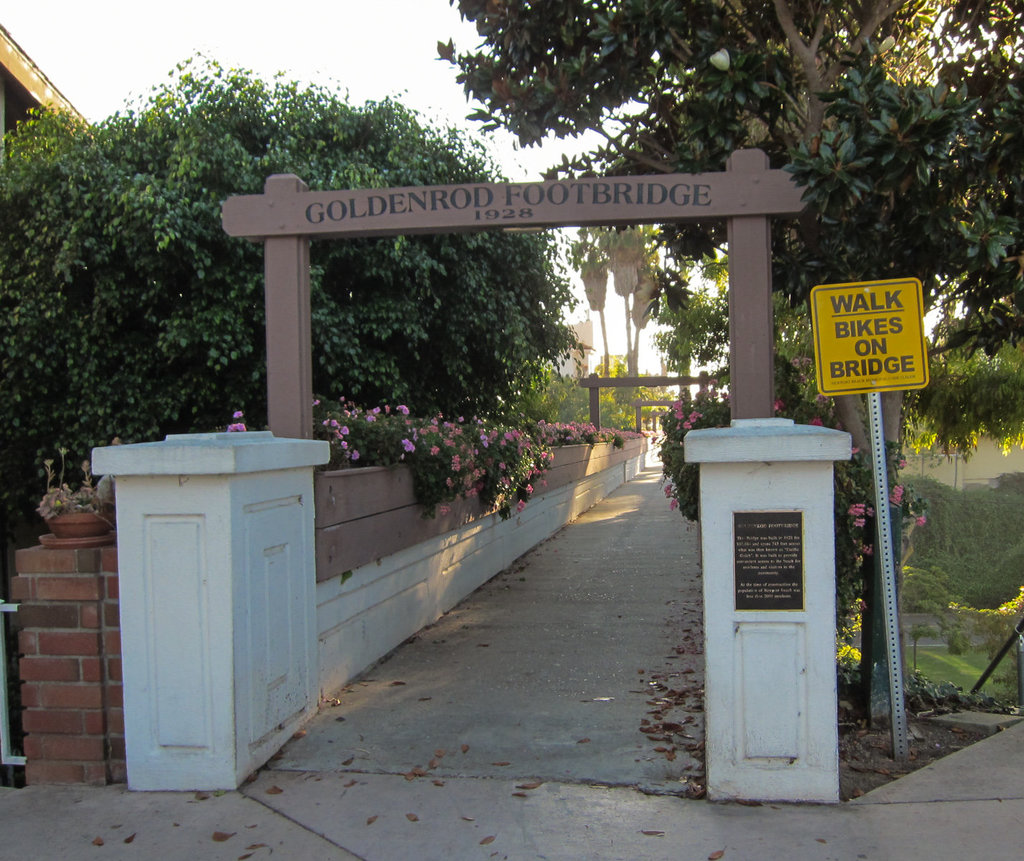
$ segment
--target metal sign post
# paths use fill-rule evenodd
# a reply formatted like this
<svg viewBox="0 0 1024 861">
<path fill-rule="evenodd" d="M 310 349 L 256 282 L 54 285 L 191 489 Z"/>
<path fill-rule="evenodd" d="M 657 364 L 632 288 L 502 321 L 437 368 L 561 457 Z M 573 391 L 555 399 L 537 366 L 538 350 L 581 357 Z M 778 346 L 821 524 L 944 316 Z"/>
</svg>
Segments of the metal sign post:
<svg viewBox="0 0 1024 861">
<path fill-rule="evenodd" d="M 893 755 L 898 762 L 908 758 L 908 746 L 896 584 L 897 571 L 889 502 L 889 487 L 882 417 L 881 391 L 923 388 L 928 382 L 927 351 L 923 328 L 923 307 L 921 285 L 917 279 L 909 278 L 815 286 L 810 293 L 818 389 L 823 395 L 867 394 L 875 494 L 876 542 L 882 577 L 882 600 L 887 649 Z"/>
<path fill-rule="evenodd" d="M 880 555 L 884 622 L 886 635 L 891 716 L 891 730 L 894 760 L 905 761 L 908 755 L 908 734 L 906 717 L 896 581 L 896 568 L 889 505 L 889 487 L 883 429 L 881 396 L 880 392 L 869 392 L 868 407 L 875 493 L 875 515 L 877 542 Z"/>
</svg>

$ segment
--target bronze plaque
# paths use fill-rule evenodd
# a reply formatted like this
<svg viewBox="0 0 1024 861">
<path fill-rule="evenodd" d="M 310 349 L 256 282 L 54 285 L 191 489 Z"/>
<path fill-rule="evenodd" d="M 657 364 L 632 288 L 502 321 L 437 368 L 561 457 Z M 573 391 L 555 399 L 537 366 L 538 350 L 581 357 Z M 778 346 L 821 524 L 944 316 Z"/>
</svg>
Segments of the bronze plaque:
<svg viewBox="0 0 1024 861">
<path fill-rule="evenodd" d="M 735 610 L 800 610 L 804 609 L 803 594 L 802 511 L 784 511 L 780 512 L 734 512 L 734 556 Z"/>
</svg>

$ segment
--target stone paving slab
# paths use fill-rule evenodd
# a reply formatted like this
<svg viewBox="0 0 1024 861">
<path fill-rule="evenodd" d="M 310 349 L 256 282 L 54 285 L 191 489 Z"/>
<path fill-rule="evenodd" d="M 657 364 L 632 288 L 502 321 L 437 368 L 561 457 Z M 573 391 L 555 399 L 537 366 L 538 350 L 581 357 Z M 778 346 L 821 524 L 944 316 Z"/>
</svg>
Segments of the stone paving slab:
<svg viewBox="0 0 1024 861">
<path fill-rule="evenodd" d="M 927 766 L 880 787 L 851 802 L 857 804 L 904 803 L 938 801 L 944 802 L 1024 800 L 1024 723 L 1020 722 L 1003 731 L 933 762 Z M 1024 836 L 1024 825 L 1018 828 L 1018 837 Z"/>
<path fill-rule="evenodd" d="M 1024 801 L 854 805 L 717 804 L 668 796 L 647 796 L 632 789 L 549 782 L 530 789 L 513 780 L 461 778 L 449 779 L 439 786 L 426 779 L 407 781 L 400 776 L 374 774 L 265 772 L 244 791 L 366 861 L 450 861 L 454 859 L 546 859 L 550 861 L 702 861 L 709 858 L 737 861 L 926 861 L 980 857 L 1019 858 L 1019 823 L 1024 815 Z"/>
<path fill-rule="evenodd" d="M 222 793 L 131 792 L 124 786 L 92 787 L 48 786 L 43 785 L 0 793 L 0 861 L 73 861 L 77 859 L 152 859 L 162 861 L 235 861 L 242 856 L 256 861 L 273 857 L 295 861 L 326 861 L 336 859 L 354 859 L 353 855 L 265 806 L 236 792 Z"/>
<path fill-rule="evenodd" d="M 654 792 L 686 792 L 703 771 L 699 750 L 703 739 L 702 687 L 703 665 L 697 530 L 668 508 L 657 469 L 648 469 L 476 592 L 436 624 L 423 631 L 357 682 L 335 695 L 336 706 L 323 709 L 302 738 L 290 742 L 272 767 L 279 770 L 316 771 L 343 770 L 387 774 L 429 772 L 432 777 L 492 777 L 639 786 Z M 660 731 L 665 720 L 679 729 L 674 737 Z"/>
</svg>

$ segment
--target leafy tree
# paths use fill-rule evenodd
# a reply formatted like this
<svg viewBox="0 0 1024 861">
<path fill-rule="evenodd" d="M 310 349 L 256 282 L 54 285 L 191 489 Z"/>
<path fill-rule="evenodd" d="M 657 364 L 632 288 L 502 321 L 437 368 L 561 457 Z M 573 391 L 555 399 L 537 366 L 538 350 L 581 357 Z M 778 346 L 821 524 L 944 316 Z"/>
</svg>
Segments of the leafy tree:
<svg viewBox="0 0 1024 861">
<path fill-rule="evenodd" d="M 927 307 L 945 307 L 963 322 L 942 347 L 962 346 L 995 354 L 1002 344 L 1024 339 L 1024 172 L 1022 165 L 1024 7 L 1019 0 L 867 0 L 861 3 L 799 3 L 794 0 L 531 0 L 457 0 L 463 16 L 476 22 L 482 47 L 456 56 L 455 45 L 442 46 L 442 54 L 458 64 L 465 91 L 483 104 L 474 116 L 490 125 L 507 127 L 529 145 L 550 132 L 562 137 L 596 129 L 607 141 L 596 153 L 562 165 L 561 170 L 632 173 L 721 171 L 733 149 L 755 146 L 766 151 L 774 167 L 788 166 L 804 189 L 809 208 L 796 222 L 774 224 L 774 285 L 798 304 L 814 284 L 913 275 L 923 282 Z M 666 227 L 662 233 L 678 259 L 696 261 L 723 248 L 724 228 L 719 223 Z M 838 398 L 837 408 L 856 445 L 867 448 L 861 397 Z M 895 439 L 899 425 L 901 394 L 889 393 L 887 437 Z"/>
<path fill-rule="evenodd" d="M 6 139 L 6 159 L 0 170 L 0 394 L 6 417 L 0 428 L 0 511 L 25 511 L 42 492 L 40 464 L 62 444 L 78 457 L 119 435 L 124 441 L 149 440 L 168 432 L 216 429 L 240 408 L 255 428 L 266 422 L 262 251 L 259 245 L 226 236 L 220 225 L 220 204 L 230 194 L 260 193 L 268 174 L 294 172 L 315 189 L 457 183 L 494 179 L 480 148 L 455 132 L 426 129 L 414 114 L 391 100 L 355 108 L 330 92 L 192 62 L 141 104 L 90 128 L 56 113 L 41 112 Z M 467 234 L 312 243 L 312 316 L 315 391 L 367 404 L 401 402 L 419 412 L 494 416 L 508 410 L 546 365 L 568 349 L 573 338 L 559 319 L 572 294 L 555 267 L 553 244 L 545 235 Z"/>
</svg>

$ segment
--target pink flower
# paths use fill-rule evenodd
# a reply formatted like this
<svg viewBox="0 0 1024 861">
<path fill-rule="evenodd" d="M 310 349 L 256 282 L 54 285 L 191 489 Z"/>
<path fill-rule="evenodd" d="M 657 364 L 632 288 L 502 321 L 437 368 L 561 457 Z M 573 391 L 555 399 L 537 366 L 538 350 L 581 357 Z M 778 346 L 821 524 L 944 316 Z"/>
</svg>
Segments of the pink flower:
<svg viewBox="0 0 1024 861">
<path fill-rule="evenodd" d="M 233 418 L 236 419 L 241 419 L 244 415 L 243 411 L 235 411 L 233 414 Z"/>
<path fill-rule="evenodd" d="M 674 510 L 678 508 L 679 504 L 678 499 L 672 498 L 669 503 L 670 510 Z"/>
<path fill-rule="evenodd" d="M 435 445 L 430 447 L 430 454 L 435 456 L 439 454 L 440 450 L 438 446 Z"/>
<path fill-rule="evenodd" d="M 785 406 L 784 402 L 780 399 L 776 399 L 774 402 L 773 407 L 776 412 L 783 410 Z"/>
<path fill-rule="evenodd" d="M 890 494 L 890 501 L 897 505 L 901 503 L 904 495 L 904 487 L 901 485 L 896 485 L 892 490 Z"/>
<path fill-rule="evenodd" d="M 521 513 L 526 506 L 526 502 L 521 500 L 520 500 L 517 505 L 517 513 Z"/>
<path fill-rule="evenodd" d="M 927 521 L 926 515 L 921 515 L 916 518 L 916 526 L 924 526 Z"/>
<path fill-rule="evenodd" d="M 819 417 L 815 416 L 810 420 L 809 424 L 813 426 L 823 426 L 823 421 Z"/>
</svg>

